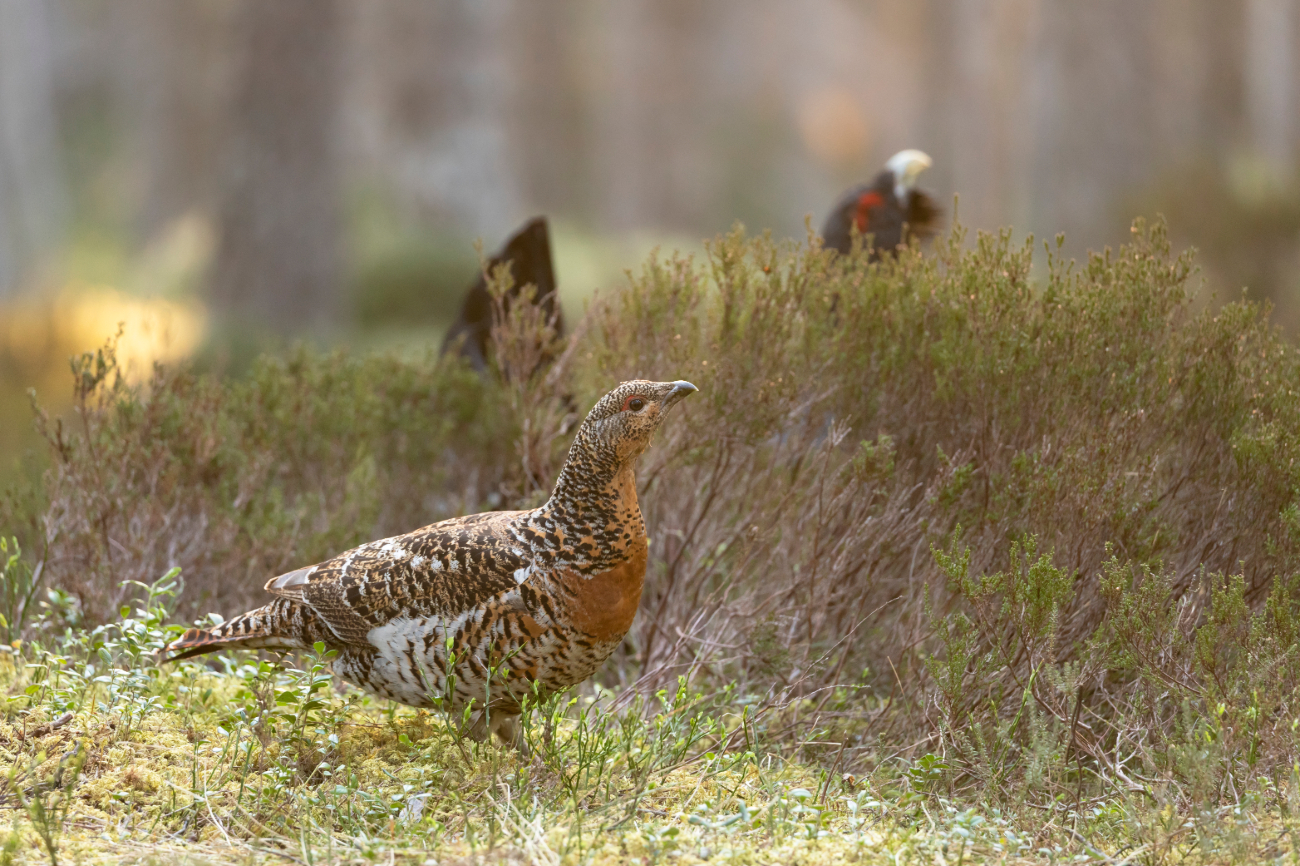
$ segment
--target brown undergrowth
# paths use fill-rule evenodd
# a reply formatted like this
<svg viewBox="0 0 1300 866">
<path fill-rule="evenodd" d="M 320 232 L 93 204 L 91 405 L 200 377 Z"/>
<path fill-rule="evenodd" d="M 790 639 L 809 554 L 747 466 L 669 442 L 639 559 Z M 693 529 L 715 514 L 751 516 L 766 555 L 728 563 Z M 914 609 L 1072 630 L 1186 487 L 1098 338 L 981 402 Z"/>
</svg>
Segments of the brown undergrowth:
<svg viewBox="0 0 1300 866">
<path fill-rule="evenodd" d="M 186 579 L 179 614 L 233 613 L 258 602 L 265 577 L 371 539 L 464 512 L 537 503 L 560 465 L 578 411 L 623 378 L 688 379 L 701 387 L 639 466 L 640 495 L 652 542 L 647 588 L 632 635 L 600 677 L 627 695 L 655 693 L 685 675 L 698 686 L 731 686 L 766 706 L 764 736 L 841 774 L 906 761 L 935 794 L 992 803 L 1077 829 L 1090 803 L 1121 802 L 1205 822 L 1252 796 L 1286 810 L 1296 792 L 1300 524 L 1296 353 L 1247 302 L 1197 314 L 1189 309 L 1190 257 L 1171 255 L 1163 227 L 1137 224 L 1130 244 L 1079 264 L 1061 260 L 1049 243 L 1041 278 L 1031 278 L 1035 247 L 1012 245 L 1009 232 L 965 244 L 963 235 L 881 264 L 735 233 L 712 243 L 705 261 L 653 257 L 624 287 L 597 298 L 552 367 L 538 368 L 536 352 L 556 353 L 547 325 L 519 304 L 497 330 L 499 376 L 483 382 L 456 364 L 310 353 L 263 359 L 246 378 L 228 382 L 167 365 L 138 387 L 116 378 L 111 346 L 75 361 L 78 411 L 70 421 L 42 420 L 51 462 L 40 489 L 8 498 L 0 523 L 17 535 L 61 615 L 106 621 L 133 592 L 126 580 L 148 581 L 177 565 Z"/>
</svg>

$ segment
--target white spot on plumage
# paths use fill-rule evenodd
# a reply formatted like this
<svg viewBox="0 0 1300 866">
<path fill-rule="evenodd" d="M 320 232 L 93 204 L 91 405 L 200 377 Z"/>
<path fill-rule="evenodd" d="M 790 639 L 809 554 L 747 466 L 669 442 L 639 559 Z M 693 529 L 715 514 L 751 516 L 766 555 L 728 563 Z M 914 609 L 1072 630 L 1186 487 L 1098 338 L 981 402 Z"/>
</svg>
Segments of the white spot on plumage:
<svg viewBox="0 0 1300 866">
<path fill-rule="evenodd" d="M 367 640 L 383 654 L 387 654 L 393 647 L 397 646 L 414 634 L 423 633 L 425 625 L 424 618 L 403 617 L 394 617 L 383 625 L 372 628 L 367 634 Z"/>
<path fill-rule="evenodd" d="M 394 538 L 386 540 L 382 545 L 379 552 L 391 558 L 399 560 L 403 560 L 410 557 L 410 552 L 402 545 L 400 541 Z"/>
<path fill-rule="evenodd" d="M 421 555 L 417 554 L 411 558 L 411 566 L 417 569 L 421 568 L 427 560 Z"/>
<path fill-rule="evenodd" d="M 306 584 L 308 583 L 309 575 L 316 569 L 310 568 L 300 569 L 287 573 L 276 578 L 272 581 L 269 588 L 276 589 L 285 589 Z"/>
</svg>

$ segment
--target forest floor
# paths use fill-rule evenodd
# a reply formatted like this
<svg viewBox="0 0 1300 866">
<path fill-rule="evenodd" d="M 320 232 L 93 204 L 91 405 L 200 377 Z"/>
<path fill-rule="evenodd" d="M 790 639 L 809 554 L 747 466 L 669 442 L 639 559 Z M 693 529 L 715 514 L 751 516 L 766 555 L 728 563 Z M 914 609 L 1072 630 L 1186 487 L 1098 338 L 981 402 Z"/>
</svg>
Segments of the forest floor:
<svg viewBox="0 0 1300 866">
<path fill-rule="evenodd" d="M 1192 257 L 1171 252 L 1164 226 L 1135 223 L 1130 244 L 1078 264 L 1002 234 L 950 238 L 878 263 L 736 232 L 712 242 L 703 258 L 652 256 L 625 287 L 593 302 L 566 342 L 534 306 L 514 305 L 493 333 L 500 374 L 485 379 L 457 362 L 377 350 L 263 354 L 239 375 L 162 362 L 142 381 L 122 368 L 115 341 L 73 359 L 73 408 L 36 414 L 41 451 L 0 496 L 0 866 L 21 863 L 740 863 L 1294 863 L 1300 760 L 1300 354 L 1253 304 L 1195 305 Z M 564 461 L 580 412 L 618 381 L 689 378 L 702 392 L 675 412 L 638 466 L 638 499 L 652 538 L 640 615 L 593 682 L 528 708 L 525 752 L 466 740 L 467 719 L 378 702 L 334 682 L 324 648 L 287 660 L 223 654 L 159 667 L 156 652 L 196 617 L 207 623 L 263 603 L 265 577 L 451 516 L 539 504 Z"/>
<path fill-rule="evenodd" d="M 141 608 L 92 636 L 68 634 L 57 651 L 28 646 L 0 655 L 0 682 L 8 696 L 0 729 L 0 760 L 8 769 L 0 784 L 0 863 L 244 863 L 547 864 L 1117 863 L 1241 862 L 1292 858 L 1294 821 L 1262 800 L 1187 817 L 1157 803 L 1151 791 L 1123 792 L 1079 802 L 1028 803 L 1014 815 L 942 793 L 945 763 L 930 752 L 913 760 L 883 757 L 872 772 L 858 777 L 839 771 L 840 743 L 818 741 L 826 732 L 814 725 L 797 744 L 770 735 L 806 701 L 779 706 L 729 691 L 704 696 L 683 681 L 676 692 L 628 702 L 609 692 L 562 695 L 529 710 L 523 718 L 530 754 L 466 739 L 446 715 L 385 703 L 335 685 L 325 657 L 309 656 L 301 667 L 230 656 L 157 668 L 153 653 L 173 632 L 163 607 Z"/>
</svg>

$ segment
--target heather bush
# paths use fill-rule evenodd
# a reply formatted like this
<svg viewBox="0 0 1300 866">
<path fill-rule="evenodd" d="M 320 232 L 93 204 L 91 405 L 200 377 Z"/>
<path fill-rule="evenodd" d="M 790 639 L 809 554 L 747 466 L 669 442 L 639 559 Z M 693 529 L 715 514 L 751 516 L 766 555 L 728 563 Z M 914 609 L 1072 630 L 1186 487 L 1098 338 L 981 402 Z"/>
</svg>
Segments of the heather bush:
<svg viewBox="0 0 1300 866">
<path fill-rule="evenodd" d="M 816 740 L 840 744 L 831 769 L 857 772 L 929 754 L 917 782 L 925 790 L 1078 815 L 1090 796 L 1205 810 L 1258 792 L 1293 798 L 1300 550 L 1296 352 L 1249 302 L 1197 313 L 1189 304 L 1190 256 L 1171 254 L 1163 226 L 1135 224 L 1130 244 L 1076 263 L 1003 234 L 949 240 L 878 264 L 736 231 L 711 243 L 703 260 L 655 256 L 622 287 L 596 298 L 566 344 L 526 305 L 514 305 L 495 330 L 499 369 L 485 381 L 453 362 L 300 352 L 261 360 L 247 377 L 230 381 L 167 365 L 138 387 L 116 378 L 111 345 L 74 361 L 78 404 L 72 420 L 40 419 L 51 453 L 40 496 L 10 497 L 1 517 L 47 585 L 67 594 L 91 623 L 111 618 L 138 582 L 181 567 L 180 615 L 232 614 L 258 602 L 265 578 L 367 540 L 461 513 L 539 503 L 559 468 L 578 414 L 620 379 L 689 379 L 701 388 L 642 461 L 638 477 L 652 548 L 641 612 L 623 648 L 599 676 L 628 695 L 654 693 L 688 676 L 699 685 L 731 686 L 768 706 L 766 735 L 817 761 Z"/>
<path fill-rule="evenodd" d="M 52 454 L 41 497 L 10 497 L 9 506 L 45 500 L 42 511 L 4 515 L 28 549 L 44 551 L 41 561 L 51 584 L 74 593 L 92 622 L 110 618 L 131 593 L 124 581 L 148 581 L 175 565 L 182 567 L 188 584 L 180 605 L 186 616 L 247 605 L 267 575 L 306 559 L 316 560 L 381 533 L 393 533 L 488 502 L 512 475 L 510 422 L 492 392 L 468 371 L 378 357 L 315 355 L 303 348 L 287 358 L 262 357 L 246 378 L 227 382 L 180 367 L 156 367 L 150 380 L 136 386 L 117 375 L 112 343 L 73 360 L 76 405 L 71 419 L 37 418 Z"/>
</svg>

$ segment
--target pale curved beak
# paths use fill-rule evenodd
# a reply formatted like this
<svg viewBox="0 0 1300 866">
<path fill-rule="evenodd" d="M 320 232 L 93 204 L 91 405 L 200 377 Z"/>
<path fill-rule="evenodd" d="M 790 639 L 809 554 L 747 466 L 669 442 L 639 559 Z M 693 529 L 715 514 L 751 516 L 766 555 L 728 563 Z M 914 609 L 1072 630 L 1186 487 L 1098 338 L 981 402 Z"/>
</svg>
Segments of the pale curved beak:
<svg viewBox="0 0 1300 866">
<path fill-rule="evenodd" d="M 670 405 L 689 395 L 698 391 L 699 389 L 691 383 L 683 380 L 679 380 L 672 383 L 672 390 L 669 394 L 665 402 Z"/>
<path fill-rule="evenodd" d="M 932 166 L 933 162 L 929 155 L 919 150 L 909 149 L 896 154 L 886 163 L 886 167 L 895 177 L 895 194 L 901 200 L 915 187 L 918 177 L 923 171 Z"/>
</svg>

